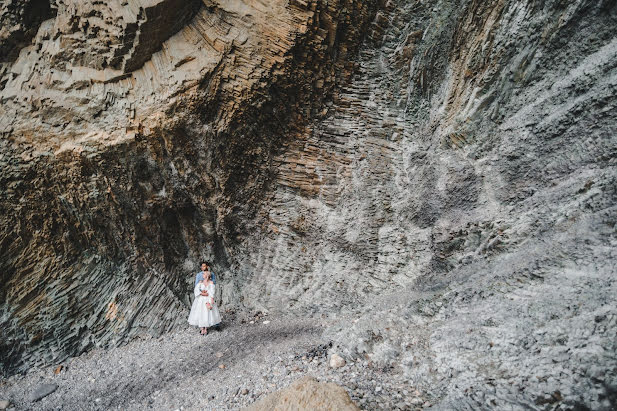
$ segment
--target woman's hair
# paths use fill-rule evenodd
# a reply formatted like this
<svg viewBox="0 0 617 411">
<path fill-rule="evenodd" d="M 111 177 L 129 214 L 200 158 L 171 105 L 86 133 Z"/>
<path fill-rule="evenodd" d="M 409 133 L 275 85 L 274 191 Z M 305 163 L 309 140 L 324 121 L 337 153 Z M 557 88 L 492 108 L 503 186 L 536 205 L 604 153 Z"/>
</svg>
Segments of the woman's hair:
<svg viewBox="0 0 617 411">
<path fill-rule="evenodd" d="M 204 277 L 203 275 L 204 280 L 210 280 L 211 278 L 211 273 L 209 271 L 205 271 L 207 272 L 204 272 Z"/>
</svg>

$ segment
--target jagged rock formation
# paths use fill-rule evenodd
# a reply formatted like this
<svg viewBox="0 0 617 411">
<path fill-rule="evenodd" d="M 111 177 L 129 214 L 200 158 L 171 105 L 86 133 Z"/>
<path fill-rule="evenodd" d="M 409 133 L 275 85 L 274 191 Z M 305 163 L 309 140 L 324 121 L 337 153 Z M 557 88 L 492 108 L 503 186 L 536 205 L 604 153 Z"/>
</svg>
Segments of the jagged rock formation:
<svg viewBox="0 0 617 411">
<path fill-rule="evenodd" d="M 13 62 L 17 57 L 20 50 L 29 44 L 31 40 L 36 34 L 41 23 L 55 15 L 54 11 L 51 7 L 49 1 L 43 0 L 9 0 L 4 2 L 0 7 L 0 20 L 1 24 L 0 33 L 0 63 Z"/>
<path fill-rule="evenodd" d="M 2 364 L 8 372 L 66 357 L 94 346 L 114 345 L 142 332 L 159 334 L 184 323 L 192 276 L 200 259 L 214 258 L 218 276 L 225 282 L 236 238 L 254 230 L 258 222 L 253 220 L 273 171 L 268 160 L 288 129 L 295 127 L 352 71 L 351 59 L 375 10 L 373 2 L 340 1 L 336 2 L 270 2 L 267 7 L 260 2 L 204 2 L 195 7 L 189 2 L 149 1 L 127 5 L 116 2 L 55 2 L 53 19 L 43 21 L 31 45 L 20 50 L 18 59 L 3 66 L 0 129 L 2 136 L 0 267 L 2 286 Z M 224 302 L 238 302 L 232 294 Z"/>
<path fill-rule="evenodd" d="M 377 367 L 396 367 L 435 395 L 444 407 L 611 407 L 617 386 L 615 253 L 617 36 L 617 6 L 614 1 L 526 2 L 511 0 L 347 2 L 225 2 L 182 3 L 184 7 L 162 7 L 172 1 L 150 2 L 134 9 L 115 4 L 56 2 L 30 44 L 15 58 L 2 59 L 0 126 L 2 142 L 0 262 L 4 363 L 12 370 L 73 354 L 94 345 L 114 345 L 142 331 L 159 333 L 183 323 L 192 271 L 200 258 L 212 258 L 223 285 L 223 305 L 307 313 L 357 312 L 361 321 L 330 334 L 349 358 L 367 358 Z M 24 43 L 2 33 L 2 50 Z"/>
</svg>

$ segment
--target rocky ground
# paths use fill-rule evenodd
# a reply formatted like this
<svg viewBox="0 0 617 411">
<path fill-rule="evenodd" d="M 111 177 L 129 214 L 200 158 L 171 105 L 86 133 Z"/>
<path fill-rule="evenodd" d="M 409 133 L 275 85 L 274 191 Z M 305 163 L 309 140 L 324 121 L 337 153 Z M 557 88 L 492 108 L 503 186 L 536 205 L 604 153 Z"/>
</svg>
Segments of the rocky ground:
<svg viewBox="0 0 617 411">
<path fill-rule="evenodd" d="M 329 361 L 333 352 L 324 336 L 324 329 L 340 322 L 349 322 L 350 318 L 324 318 L 316 320 L 257 317 L 249 319 L 237 319 L 225 323 L 219 331 L 213 330 L 205 337 L 200 336 L 196 329 L 189 328 L 154 338 L 138 339 L 120 348 L 109 350 L 95 350 L 64 362 L 60 371 L 56 373 L 57 366 L 32 370 L 25 375 L 14 376 L 0 382 L 0 400 L 8 400 L 12 409 L 54 409 L 77 410 L 130 409 L 188 410 L 197 409 L 240 409 L 306 375 L 313 376 L 322 381 L 331 381 L 343 386 L 360 407 L 368 409 L 412 409 L 430 405 L 430 400 L 405 382 L 403 375 L 392 370 L 370 368 L 366 361 L 349 361 L 340 368 L 331 368 Z M 50 384 L 58 386 L 54 392 L 34 402 L 33 395 L 43 387 Z"/>
</svg>

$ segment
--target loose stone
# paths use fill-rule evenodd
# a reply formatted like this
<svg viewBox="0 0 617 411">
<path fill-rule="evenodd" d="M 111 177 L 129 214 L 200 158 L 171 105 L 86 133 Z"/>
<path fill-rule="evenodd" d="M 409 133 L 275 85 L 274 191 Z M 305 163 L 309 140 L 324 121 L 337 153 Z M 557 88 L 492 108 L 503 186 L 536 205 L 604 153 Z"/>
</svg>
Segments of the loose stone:
<svg viewBox="0 0 617 411">
<path fill-rule="evenodd" d="M 339 355 L 335 353 L 331 356 L 329 364 L 331 368 L 339 368 L 345 366 L 346 363 L 344 359 Z"/>
<path fill-rule="evenodd" d="M 49 395 L 54 392 L 55 392 L 58 387 L 58 385 L 54 384 L 44 384 L 40 386 L 31 394 L 30 399 L 31 402 L 35 402 Z"/>
</svg>

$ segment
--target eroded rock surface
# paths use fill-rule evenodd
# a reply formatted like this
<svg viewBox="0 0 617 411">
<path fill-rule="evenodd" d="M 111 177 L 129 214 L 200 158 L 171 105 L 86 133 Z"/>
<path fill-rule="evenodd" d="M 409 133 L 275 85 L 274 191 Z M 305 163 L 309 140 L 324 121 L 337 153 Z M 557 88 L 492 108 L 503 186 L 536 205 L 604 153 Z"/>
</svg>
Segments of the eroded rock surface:
<svg viewBox="0 0 617 411">
<path fill-rule="evenodd" d="M 49 0 L 9 0 L 3 2 L 0 6 L 0 68 L 2 63 L 13 62 L 17 57 L 21 49 L 29 44 L 31 40 L 36 34 L 42 22 L 52 17 L 55 13 L 52 8 Z"/>
<path fill-rule="evenodd" d="M 373 2 L 291 2 L 205 2 L 194 6 L 193 2 L 150 1 L 125 3 L 94 2 L 56 2 L 54 18 L 43 21 L 31 45 L 22 48 L 14 63 L 3 65 L 0 123 L 2 145 L 0 262 L 2 306 L 2 366 L 6 373 L 70 356 L 94 346 L 111 346 L 144 332 L 159 334 L 185 323 L 191 278 L 201 258 L 215 259 L 215 270 L 222 280 L 233 278 L 231 268 L 238 238 L 254 231 L 260 221 L 254 218 L 264 198 L 273 170 L 269 160 L 289 129 L 296 127 L 352 72 L 351 58 L 375 12 Z M 221 303 L 230 305 L 239 303 L 237 290 L 230 286 Z"/>
<path fill-rule="evenodd" d="M 320 315 L 344 312 L 358 319 L 328 333 L 346 359 L 402 372 L 445 407 L 586 407 L 607 410 L 617 402 L 615 245 L 617 129 L 617 6 L 614 1 L 526 2 L 511 0 L 347 2 L 206 2 L 173 8 L 180 18 L 169 19 L 162 0 L 127 9 L 119 3 L 56 2 L 33 38 L 16 59 L 2 59 L 0 123 L 2 141 L 0 262 L 4 365 L 14 371 L 98 346 L 111 346 L 142 332 L 159 333 L 184 324 L 192 274 L 200 258 L 211 258 L 222 283 L 222 306 Z M 18 43 L 3 34 L 2 45 Z"/>
</svg>

